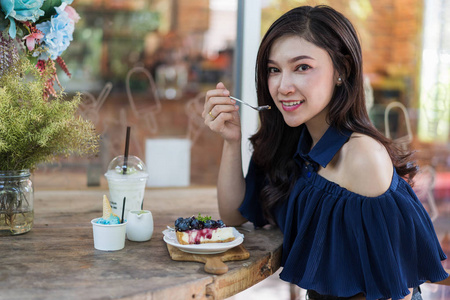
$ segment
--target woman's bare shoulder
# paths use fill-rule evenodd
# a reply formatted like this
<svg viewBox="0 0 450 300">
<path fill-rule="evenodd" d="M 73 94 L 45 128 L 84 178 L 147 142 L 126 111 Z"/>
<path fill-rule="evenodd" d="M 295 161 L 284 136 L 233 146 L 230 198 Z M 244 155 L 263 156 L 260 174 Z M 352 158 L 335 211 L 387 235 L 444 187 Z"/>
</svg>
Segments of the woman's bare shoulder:
<svg viewBox="0 0 450 300">
<path fill-rule="evenodd" d="M 343 147 L 340 152 L 341 160 L 341 170 L 340 174 L 344 177 L 343 183 L 344 187 L 353 192 L 366 196 L 374 197 L 383 194 L 389 187 L 391 182 L 393 170 L 393 165 L 390 157 L 385 147 L 377 140 L 369 136 L 358 133 L 353 133 L 348 142 Z"/>
</svg>

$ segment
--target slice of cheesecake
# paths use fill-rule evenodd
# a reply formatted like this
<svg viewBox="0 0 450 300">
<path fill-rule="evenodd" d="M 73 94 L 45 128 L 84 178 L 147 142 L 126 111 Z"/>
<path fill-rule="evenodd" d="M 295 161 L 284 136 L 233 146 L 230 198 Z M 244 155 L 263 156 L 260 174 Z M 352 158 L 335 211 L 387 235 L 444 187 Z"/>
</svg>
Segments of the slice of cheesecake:
<svg viewBox="0 0 450 300">
<path fill-rule="evenodd" d="M 199 218 L 193 216 L 189 218 L 178 218 L 175 222 L 176 235 L 179 243 L 185 245 L 192 244 L 215 243 L 223 243 L 232 241 L 235 239 L 232 227 L 228 227 L 220 220 L 217 221 L 209 219 Z"/>
</svg>

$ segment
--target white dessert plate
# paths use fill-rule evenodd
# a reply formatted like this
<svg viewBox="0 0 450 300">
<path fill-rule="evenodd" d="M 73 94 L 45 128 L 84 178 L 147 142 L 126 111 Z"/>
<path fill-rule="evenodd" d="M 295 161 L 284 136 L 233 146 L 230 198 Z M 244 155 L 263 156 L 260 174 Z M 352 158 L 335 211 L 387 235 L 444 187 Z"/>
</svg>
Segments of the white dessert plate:
<svg viewBox="0 0 450 300">
<path fill-rule="evenodd" d="M 189 253 L 196 254 L 215 254 L 222 253 L 230 249 L 239 245 L 243 242 L 244 235 L 242 234 L 233 227 L 233 233 L 235 237 L 234 241 L 223 243 L 211 243 L 187 245 L 182 245 L 177 241 L 176 234 L 174 230 L 167 229 L 162 232 L 164 235 L 163 240 L 168 244 L 178 248 L 182 251 Z"/>
</svg>

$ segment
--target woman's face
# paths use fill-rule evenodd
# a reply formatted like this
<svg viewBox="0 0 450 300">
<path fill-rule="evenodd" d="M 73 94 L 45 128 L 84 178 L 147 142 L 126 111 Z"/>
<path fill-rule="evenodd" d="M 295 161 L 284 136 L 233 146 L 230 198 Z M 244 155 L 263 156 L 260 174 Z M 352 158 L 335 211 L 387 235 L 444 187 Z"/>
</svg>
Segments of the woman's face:
<svg viewBox="0 0 450 300">
<path fill-rule="evenodd" d="M 328 111 L 328 106 L 338 79 L 338 75 L 333 66 L 331 58 L 327 52 L 302 38 L 297 36 L 284 36 L 275 41 L 271 48 L 268 63 L 268 83 L 269 91 L 278 109 L 280 110 L 287 125 L 291 127 L 296 127 L 304 123 L 308 126 L 327 126 L 326 122 L 326 118 Z"/>
</svg>

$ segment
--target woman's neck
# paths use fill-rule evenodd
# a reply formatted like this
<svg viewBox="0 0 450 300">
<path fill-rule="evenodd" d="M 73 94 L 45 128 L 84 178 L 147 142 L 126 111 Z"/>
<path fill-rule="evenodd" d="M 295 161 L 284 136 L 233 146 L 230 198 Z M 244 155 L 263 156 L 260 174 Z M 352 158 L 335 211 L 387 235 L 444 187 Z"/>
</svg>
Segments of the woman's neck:
<svg viewBox="0 0 450 300">
<path fill-rule="evenodd" d="M 327 121 L 328 116 L 329 112 L 329 106 L 327 106 L 319 113 L 311 119 L 306 122 L 305 124 L 309 132 L 312 139 L 312 144 L 311 149 L 315 146 L 330 126 Z"/>
<path fill-rule="evenodd" d="M 306 126 L 310 135 L 312 139 L 312 144 L 311 149 L 317 144 L 320 139 L 325 133 L 329 127 L 330 126 L 326 121 L 326 120 L 312 120 L 306 124 Z"/>
</svg>

